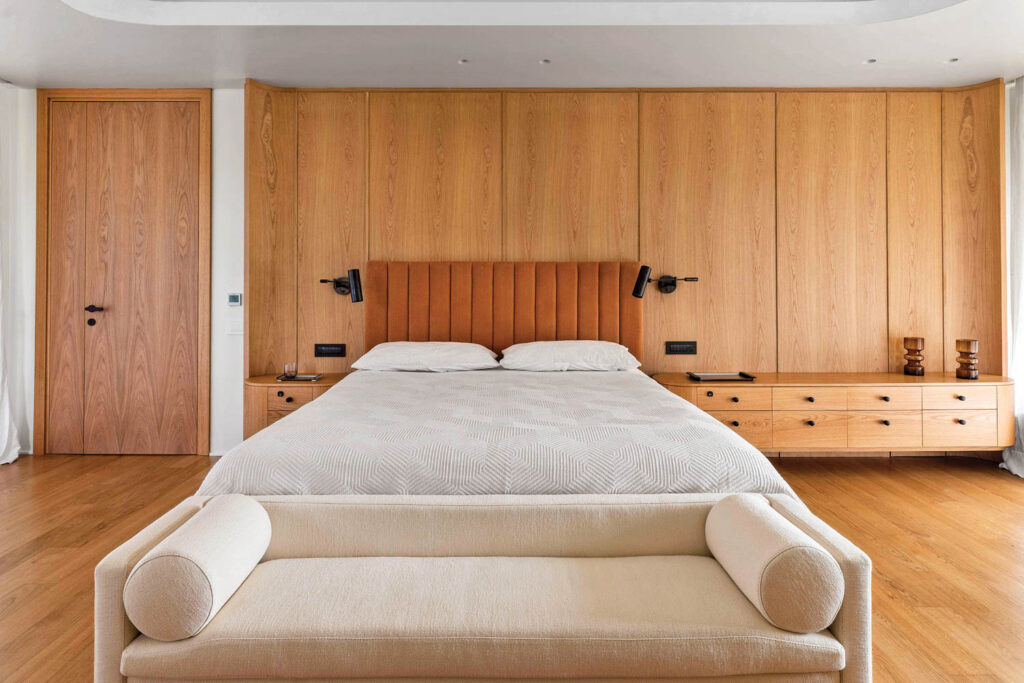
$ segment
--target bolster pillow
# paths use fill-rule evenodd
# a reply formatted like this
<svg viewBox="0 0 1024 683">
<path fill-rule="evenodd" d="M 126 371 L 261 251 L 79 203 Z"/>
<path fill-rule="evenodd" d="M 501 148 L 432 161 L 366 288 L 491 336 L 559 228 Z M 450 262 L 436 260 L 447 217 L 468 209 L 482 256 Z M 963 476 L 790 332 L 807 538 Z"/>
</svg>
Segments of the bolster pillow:
<svg viewBox="0 0 1024 683">
<path fill-rule="evenodd" d="M 706 540 L 711 553 L 744 594 L 770 623 L 781 629 L 802 633 L 818 632 L 827 628 L 835 619 L 844 597 L 844 577 L 836 559 L 809 536 L 774 510 L 763 496 L 752 494 L 738 494 L 724 498 L 713 506 L 706 521 Z"/>
<path fill-rule="evenodd" d="M 161 641 L 176 641 L 194 636 L 205 627 L 261 560 L 269 544 L 271 533 L 270 520 L 264 508 L 254 499 L 242 495 L 232 494 L 213 497 L 204 507 L 145 555 L 130 573 L 123 591 L 125 610 L 130 620 L 142 634 Z"/>
</svg>

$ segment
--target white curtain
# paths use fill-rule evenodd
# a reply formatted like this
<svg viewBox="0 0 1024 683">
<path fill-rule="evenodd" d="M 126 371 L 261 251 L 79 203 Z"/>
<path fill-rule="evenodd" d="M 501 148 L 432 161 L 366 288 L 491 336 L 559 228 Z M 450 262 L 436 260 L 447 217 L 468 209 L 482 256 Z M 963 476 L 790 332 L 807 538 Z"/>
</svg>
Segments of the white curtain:
<svg viewBox="0 0 1024 683">
<path fill-rule="evenodd" d="M 1016 444 L 1004 451 L 1002 467 L 1020 477 L 1024 477 L 1024 401 L 1024 77 L 1016 79 L 1008 91 L 1008 152 L 1009 166 L 1007 188 L 1009 200 L 1007 245 L 1008 249 L 1009 347 L 1010 376 L 1016 380 L 1015 400 Z"/>
<path fill-rule="evenodd" d="M 0 464 L 7 464 L 17 459 L 20 448 L 17 430 L 11 403 L 8 368 L 9 349 L 7 343 L 11 335 L 9 312 L 12 264 L 11 246 L 18 227 L 17 194 L 19 187 L 17 172 L 20 145 L 19 104 L 17 88 L 0 84 Z"/>
</svg>

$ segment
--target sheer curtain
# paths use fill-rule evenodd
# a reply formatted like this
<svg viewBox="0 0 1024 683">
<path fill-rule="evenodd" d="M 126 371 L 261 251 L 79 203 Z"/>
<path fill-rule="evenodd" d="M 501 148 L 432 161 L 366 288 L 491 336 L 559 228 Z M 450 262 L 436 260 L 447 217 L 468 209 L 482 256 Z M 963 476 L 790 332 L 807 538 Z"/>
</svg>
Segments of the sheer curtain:
<svg viewBox="0 0 1024 683">
<path fill-rule="evenodd" d="M 0 464 L 7 464 L 17 459 L 19 451 L 19 440 L 11 403 L 7 363 L 10 320 L 7 316 L 10 300 L 8 296 L 11 270 L 11 244 L 17 221 L 16 196 L 18 189 L 16 173 L 19 139 L 19 114 L 17 89 L 6 85 L 0 85 Z"/>
<path fill-rule="evenodd" d="M 1002 467 L 1020 477 L 1024 477 L 1024 394 L 1024 77 L 1019 77 L 1008 90 L 1008 149 L 1009 167 L 1007 189 L 1009 200 L 1007 245 L 1008 249 L 1009 347 L 1010 376 L 1018 382 L 1015 393 L 1016 444 L 1004 451 Z"/>
</svg>

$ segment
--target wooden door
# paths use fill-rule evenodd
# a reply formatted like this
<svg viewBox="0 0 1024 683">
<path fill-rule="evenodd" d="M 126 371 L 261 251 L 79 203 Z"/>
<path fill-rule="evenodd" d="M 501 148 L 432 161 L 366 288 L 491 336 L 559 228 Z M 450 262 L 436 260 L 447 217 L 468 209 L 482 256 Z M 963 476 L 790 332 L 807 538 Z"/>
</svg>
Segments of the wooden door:
<svg viewBox="0 0 1024 683">
<path fill-rule="evenodd" d="M 200 278 L 209 275 L 201 260 L 205 223 L 200 213 L 209 198 L 201 188 L 201 168 L 206 158 L 200 142 L 204 115 L 199 101 L 93 101 L 51 103 L 47 261 L 46 453 L 147 454 L 199 453 L 208 446 L 200 434 L 200 370 L 202 362 L 206 291 Z"/>
</svg>

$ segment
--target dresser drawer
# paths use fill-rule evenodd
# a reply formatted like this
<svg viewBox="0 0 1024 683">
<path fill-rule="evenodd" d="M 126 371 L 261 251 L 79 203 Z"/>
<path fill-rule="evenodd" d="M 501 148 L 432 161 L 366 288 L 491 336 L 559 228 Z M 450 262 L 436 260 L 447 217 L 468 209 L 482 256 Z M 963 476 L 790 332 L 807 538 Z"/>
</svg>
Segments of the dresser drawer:
<svg viewBox="0 0 1024 683">
<path fill-rule="evenodd" d="M 783 450 L 790 448 L 845 448 L 847 444 L 847 412 L 795 411 L 781 411 L 773 413 L 773 450 Z"/>
<path fill-rule="evenodd" d="M 920 387 L 849 387 L 847 396 L 848 410 L 867 411 L 889 410 L 896 411 L 921 410 L 922 405 L 922 391 Z"/>
<path fill-rule="evenodd" d="M 997 409 L 997 386 L 967 386 L 957 385 L 955 386 L 933 387 L 923 387 L 923 407 L 927 410 L 986 410 Z"/>
<path fill-rule="evenodd" d="M 994 448 L 997 444 L 997 410 L 978 410 L 940 411 L 936 410 L 923 412 L 923 446 L 946 449 L 977 447 L 981 448 L 990 447 Z"/>
<path fill-rule="evenodd" d="M 807 387 L 774 387 L 773 392 L 773 409 L 777 411 L 843 411 L 847 409 L 847 389 L 843 387 L 832 387 L 811 386 Z"/>
<path fill-rule="evenodd" d="M 267 411 L 266 416 L 265 422 L 267 426 L 274 423 L 284 417 L 290 414 L 291 411 Z"/>
<path fill-rule="evenodd" d="M 314 388 L 310 386 L 304 387 L 272 387 L 268 388 L 267 407 L 269 411 L 291 411 L 313 400 Z"/>
<path fill-rule="evenodd" d="M 706 411 L 719 410 L 757 411 L 764 410 L 771 410 L 772 404 L 771 389 L 764 387 L 697 387 L 697 406 Z"/>
<path fill-rule="evenodd" d="M 922 413 L 918 411 L 851 411 L 848 415 L 848 446 L 852 448 L 856 447 L 871 448 L 918 448 L 922 446 Z"/>
<path fill-rule="evenodd" d="M 765 449 L 772 447 L 772 411 L 709 411 L 711 415 L 732 429 L 757 448 Z"/>
</svg>

